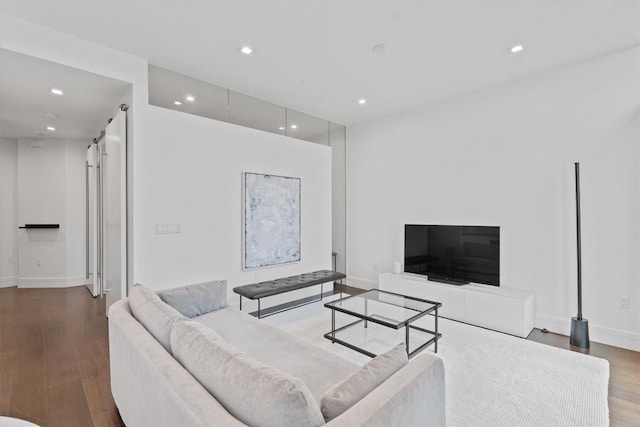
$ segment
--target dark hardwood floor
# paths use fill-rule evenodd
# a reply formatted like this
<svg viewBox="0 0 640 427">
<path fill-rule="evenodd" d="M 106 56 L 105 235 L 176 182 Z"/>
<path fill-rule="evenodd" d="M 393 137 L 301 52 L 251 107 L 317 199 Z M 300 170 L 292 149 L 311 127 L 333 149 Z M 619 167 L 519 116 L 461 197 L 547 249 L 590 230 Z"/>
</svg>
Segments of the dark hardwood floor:
<svg viewBox="0 0 640 427">
<path fill-rule="evenodd" d="M 0 414 L 28 420 L 43 426 L 123 426 L 111 395 L 109 378 L 108 333 L 103 299 L 92 298 L 84 286 L 64 289 L 26 289 L 8 288 L 0 289 Z M 609 403 L 611 426 L 640 426 L 640 353 L 592 342 L 590 350 L 570 347 L 568 337 L 551 333 L 544 333 L 536 328 L 527 339 L 573 351 L 578 351 L 607 359 L 610 364 Z M 361 289 L 345 286 L 345 293 L 361 293 Z"/>
<path fill-rule="evenodd" d="M 61 289 L 28 289 L 8 288 L 0 289 L 0 415 L 28 420 L 41 426 L 123 426 L 111 395 L 110 386 L 108 344 L 108 333 L 104 299 L 92 298 L 85 286 Z"/>
</svg>

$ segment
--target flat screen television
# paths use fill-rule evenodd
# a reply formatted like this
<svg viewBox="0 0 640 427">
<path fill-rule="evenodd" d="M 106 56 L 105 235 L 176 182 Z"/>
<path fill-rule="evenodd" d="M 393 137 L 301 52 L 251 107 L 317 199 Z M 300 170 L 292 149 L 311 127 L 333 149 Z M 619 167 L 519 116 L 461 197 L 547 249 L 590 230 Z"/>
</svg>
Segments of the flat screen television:
<svg viewBox="0 0 640 427">
<path fill-rule="evenodd" d="M 500 228 L 495 226 L 418 225 L 405 224 L 404 272 L 426 275 L 431 280 L 455 284 L 465 284 L 471 282 L 496 286 L 500 286 Z"/>
</svg>

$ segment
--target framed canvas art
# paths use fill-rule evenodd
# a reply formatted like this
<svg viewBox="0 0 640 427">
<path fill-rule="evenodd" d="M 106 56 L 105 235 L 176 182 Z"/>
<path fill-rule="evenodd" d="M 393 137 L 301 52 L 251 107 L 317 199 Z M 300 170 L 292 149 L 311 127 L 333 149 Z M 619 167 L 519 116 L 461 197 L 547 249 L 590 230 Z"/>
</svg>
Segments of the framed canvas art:
<svg viewBox="0 0 640 427">
<path fill-rule="evenodd" d="M 301 178 L 245 172 L 244 177 L 244 196 L 243 265 L 245 269 L 250 269 L 280 264 L 300 261 L 301 245 L 300 208 Z"/>
</svg>

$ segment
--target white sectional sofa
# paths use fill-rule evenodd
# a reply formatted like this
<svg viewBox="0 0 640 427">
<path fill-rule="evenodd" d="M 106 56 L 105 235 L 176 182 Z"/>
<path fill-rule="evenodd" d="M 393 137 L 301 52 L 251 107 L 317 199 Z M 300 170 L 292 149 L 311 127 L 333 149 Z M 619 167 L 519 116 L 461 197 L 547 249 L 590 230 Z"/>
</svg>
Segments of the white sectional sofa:
<svg viewBox="0 0 640 427">
<path fill-rule="evenodd" d="M 399 362 L 397 348 L 362 367 L 226 305 L 226 282 L 209 282 L 175 289 L 158 294 L 147 288 L 136 286 L 129 297 L 113 305 L 109 311 L 109 344 L 112 394 L 124 423 L 129 427 L 166 426 L 226 426 L 245 425 L 268 426 L 379 426 L 445 426 L 444 368 L 442 360 L 426 351 L 408 362 Z M 334 405 L 349 405 L 330 415 L 331 397 Z M 400 364 L 393 368 L 388 362 L 391 358 Z"/>
</svg>

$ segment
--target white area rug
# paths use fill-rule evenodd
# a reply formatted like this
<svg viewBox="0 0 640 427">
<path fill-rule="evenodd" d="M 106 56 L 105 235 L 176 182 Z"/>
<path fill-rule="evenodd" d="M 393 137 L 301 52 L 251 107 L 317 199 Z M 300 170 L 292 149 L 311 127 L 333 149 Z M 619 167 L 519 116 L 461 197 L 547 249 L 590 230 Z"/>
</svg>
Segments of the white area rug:
<svg viewBox="0 0 640 427">
<path fill-rule="evenodd" d="M 439 342 L 437 355 L 444 360 L 446 384 L 447 426 L 609 426 L 608 395 L 609 363 L 605 360 L 545 345 L 449 320 L 440 319 L 439 330 L 443 336 Z M 262 320 L 360 364 L 366 363 L 370 358 L 324 338 L 323 334 L 331 330 L 331 311 L 323 306 L 322 301 L 272 316 Z M 404 341 L 404 331 L 395 332 L 383 327 L 376 327 L 369 330 L 355 329 L 352 339 L 360 345 L 377 352 L 383 352 L 394 344 Z M 425 316 L 419 325 L 433 330 L 433 317 Z M 341 325 L 356 319 L 339 314 L 336 324 Z M 434 352 L 432 346 L 422 351 Z"/>
</svg>

